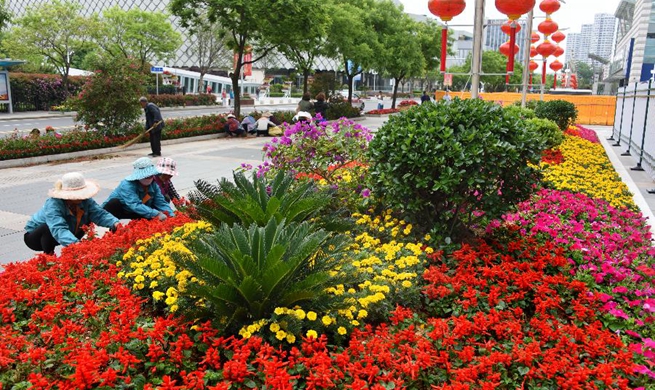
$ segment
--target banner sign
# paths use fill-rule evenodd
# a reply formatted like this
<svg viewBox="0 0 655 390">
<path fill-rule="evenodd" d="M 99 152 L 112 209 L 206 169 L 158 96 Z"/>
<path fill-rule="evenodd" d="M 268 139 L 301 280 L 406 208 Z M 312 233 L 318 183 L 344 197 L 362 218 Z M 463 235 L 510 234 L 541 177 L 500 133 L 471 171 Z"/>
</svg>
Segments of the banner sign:
<svg viewBox="0 0 655 390">
<path fill-rule="evenodd" d="M 7 72 L 0 72 L 0 103 L 10 103 L 9 96 L 9 90 L 8 77 Z"/>
</svg>

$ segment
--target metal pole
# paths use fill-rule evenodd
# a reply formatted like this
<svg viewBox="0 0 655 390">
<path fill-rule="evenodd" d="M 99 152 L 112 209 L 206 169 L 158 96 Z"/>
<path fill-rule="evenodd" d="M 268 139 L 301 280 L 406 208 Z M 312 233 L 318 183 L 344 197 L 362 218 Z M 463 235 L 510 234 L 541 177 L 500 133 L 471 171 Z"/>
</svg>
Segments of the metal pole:
<svg viewBox="0 0 655 390">
<path fill-rule="evenodd" d="M 474 32 L 474 37 L 472 59 L 472 75 L 471 98 L 474 99 L 478 98 L 481 67 L 482 45 L 484 22 L 484 14 L 485 0 L 476 0 L 475 5 Z"/>
<path fill-rule="evenodd" d="M 521 106 L 524 107 L 526 106 L 527 97 L 528 81 L 530 73 L 529 67 L 530 61 L 530 48 L 532 43 L 531 39 L 531 35 L 533 24 L 533 9 L 527 14 L 526 33 L 525 47 L 522 82 L 523 84 Z"/>
<path fill-rule="evenodd" d="M 610 137 L 606 139 L 610 141 L 615 140 L 614 136 L 615 130 L 615 123 L 613 123 L 612 133 Z M 619 92 L 617 89 L 616 97 L 616 101 L 618 102 Z"/>
<path fill-rule="evenodd" d="M 624 89 L 622 105 L 621 114 L 620 124 L 619 133 L 617 140 L 617 142 L 612 146 L 620 146 L 622 132 L 622 128 L 624 115 L 624 111 L 626 96 L 627 89 L 627 85 L 624 85 Z"/>
<path fill-rule="evenodd" d="M 643 171 L 642 165 L 645 143 L 645 139 L 647 127 L 648 118 L 649 106 L 650 97 L 653 78 L 649 79 L 647 95 L 644 123 L 641 143 L 639 160 L 636 167 L 632 167 L 631 170 L 638 171 Z"/>
<path fill-rule="evenodd" d="M 631 139 L 632 139 L 634 120 L 634 115 L 637 97 L 637 92 L 638 82 L 635 82 L 635 88 L 634 95 L 632 112 L 631 117 L 631 124 L 629 136 L 628 144 L 626 152 L 625 152 L 620 155 L 625 156 L 630 156 Z"/>
</svg>

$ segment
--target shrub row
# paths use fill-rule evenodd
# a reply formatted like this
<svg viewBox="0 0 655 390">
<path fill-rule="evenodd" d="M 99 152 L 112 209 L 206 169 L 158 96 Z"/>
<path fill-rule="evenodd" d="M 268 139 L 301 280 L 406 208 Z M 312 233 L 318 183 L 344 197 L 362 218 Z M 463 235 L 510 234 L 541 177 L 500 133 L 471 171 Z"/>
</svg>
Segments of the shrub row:
<svg viewBox="0 0 655 390">
<path fill-rule="evenodd" d="M 10 73 L 10 83 L 12 95 L 12 103 L 13 111 L 17 112 L 32 111 L 45 111 L 49 110 L 54 106 L 58 106 L 64 103 L 68 96 L 75 95 L 80 91 L 86 80 L 86 77 L 78 76 L 69 76 L 68 80 L 69 84 L 69 88 L 68 93 L 65 89 L 59 75 L 45 74 L 36 74 Z"/>
</svg>

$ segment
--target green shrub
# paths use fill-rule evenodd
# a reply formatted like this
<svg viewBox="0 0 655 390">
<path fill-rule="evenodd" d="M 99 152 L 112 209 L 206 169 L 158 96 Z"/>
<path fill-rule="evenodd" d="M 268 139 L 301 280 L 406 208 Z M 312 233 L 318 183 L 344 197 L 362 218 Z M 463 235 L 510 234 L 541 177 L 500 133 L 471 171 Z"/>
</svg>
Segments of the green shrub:
<svg viewBox="0 0 655 390">
<path fill-rule="evenodd" d="M 375 197 L 382 197 L 386 208 L 405 211 L 410 220 L 425 231 L 432 229 L 433 237 L 463 237 L 481 218 L 499 216 L 514 204 L 528 197 L 539 178 L 539 171 L 526 163 L 538 163 L 544 146 L 520 117 L 491 102 L 475 99 L 462 100 L 456 98 L 448 104 L 423 105 L 391 117 L 389 121 L 379 129 L 369 147 L 371 163 L 369 170 Z"/>
<path fill-rule="evenodd" d="M 533 110 L 528 108 L 524 108 L 519 105 L 510 105 L 504 108 L 513 115 L 515 115 L 519 116 L 524 119 L 528 119 L 535 118 L 535 114 Z"/>
<path fill-rule="evenodd" d="M 176 94 L 171 94 L 149 95 L 148 97 L 149 101 L 154 103 L 160 107 L 194 106 L 203 105 L 216 105 L 217 103 L 215 95 L 202 93 L 203 94 L 188 94 L 184 95 Z"/>
<path fill-rule="evenodd" d="M 555 123 L 547 119 L 533 118 L 527 120 L 527 125 L 532 127 L 532 131 L 533 131 L 543 139 L 545 145 L 545 149 L 550 149 L 559 146 L 563 142 L 564 138 L 563 133 Z"/>
<path fill-rule="evenodd" d="M 132 125 L 137 122 L 143 111 L 138 102 L 139 97 L 145 94 L 144 82 L 146 77 L 141 71 L 139 63 L 126 59 L 113 58 L 100 60 L 94 75 L 88 79 L 81 93 L 75 98 L 71 100 L 71 105 L 77 112 L 76 120 L 81 121 L 93 128 L 104 128 L 106 132 L 121 134 Z"/>
<path fill-rule="evenodd" d="M 338 119 L 344 117 L 349 118 L 358 117 L 362 114 L 358 107 L 353 107 L 348 101 L 338 97 L 336 98 L 332 98 L 330 99 L 328 108 L 326 112 L 326 118 L 324 119 L 331 120 Z"/>
<path fill-rule="evenodd" d="M 577 118 L 578 113 L 577 109 L 573 103 L 563 100 L 553 100 L 551 101 L 543 102 L 539 103 L 535 109 L 535 113 L 536 117 L 550 120 L 556 123 L 560 130 L 565 131 L 569 126 L 573 124 Z"/>
<path fill-rule="evenodd" d="M 12 97 L 12 104 L 14 112 L 31 111 L 44 111 L 51 110 L 53 106 L 59 106 L 63 104 L 69 96 L 73 96 L 77 95 L 86 81 L 88 77 L 78 76 L 68 76 L 69 90 L 67 93 L 62 84 L 61 76 L 50 74 L 40 74 L 10 73 L 10 77 Z"/>
</svg>

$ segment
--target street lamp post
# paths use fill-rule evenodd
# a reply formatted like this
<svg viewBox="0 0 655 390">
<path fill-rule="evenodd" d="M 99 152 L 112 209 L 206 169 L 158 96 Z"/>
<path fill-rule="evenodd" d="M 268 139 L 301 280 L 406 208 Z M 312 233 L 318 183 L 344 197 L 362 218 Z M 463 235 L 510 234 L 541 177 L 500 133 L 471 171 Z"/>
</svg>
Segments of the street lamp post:
<svg viewBox="0 0 655 390">
<path fill-rule="evenodd" d="M 474 37 L 472 59 L 472 75 L 471 98 L 474 99 L 478 98 L 479 94 L 479 88 L 481 68 L 482 52 L 482 43 L 484 24 L 484 14 L 485 0 L 476 0 L 475 5 L 474 30 Z"/>
<path fill-rule="evenodd" d="M 534 11 L 532 10 L 527 14 L 526 33 L 525 48 L 524 63 L 522 81 L 522 95 L 521 106 L 524 107 L 526 106 L 527 94 L 528 83 L 529 77 L 529 72 L 532 72 L 529 68 L 530 62 L 530 52 L 527 48 L 531 47 L 532 42 L 532 38 L 531 34 L 533 26 L 533 19 Z"/>
</svg>

